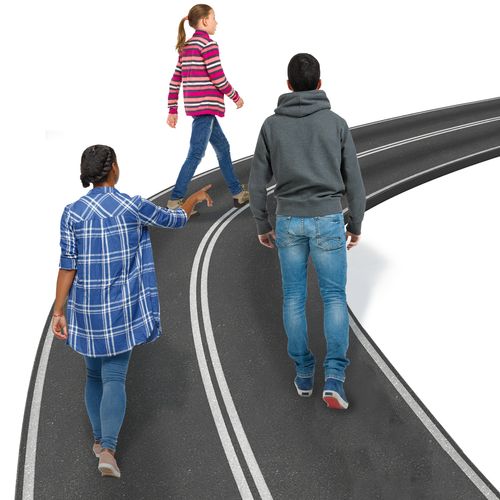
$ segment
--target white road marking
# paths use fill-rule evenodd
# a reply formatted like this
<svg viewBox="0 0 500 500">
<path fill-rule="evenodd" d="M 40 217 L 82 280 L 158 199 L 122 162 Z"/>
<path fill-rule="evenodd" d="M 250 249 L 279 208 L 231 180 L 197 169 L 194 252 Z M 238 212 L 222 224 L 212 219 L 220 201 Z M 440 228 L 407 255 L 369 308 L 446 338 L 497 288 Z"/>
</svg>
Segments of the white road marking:
<svg viewBox="0 0 500 500">
<path fill-rule="evenodd" d="M 190 280 L 190 311 L 193 337 L 195 345 L 195 349 L 202 380 L 215 424 L 225 453 L 242 499 L 254 499 L 238 459 L 218 402 L 212 380 L 210 376 L 208 365 L 204 351 L 202 341 L 202 336 L 200 328 L 198 316 L 197 295 L 197 288 L 198 274 L 201 257 L 208 240 L 220 222 L 229 217 L 234 210 L 232 209 L 219 218 L 217 222 L 207 231 L 199 245 L 193 263 Z"/>
<path fill-rule="evenodd" d="M 219 223 L 220 219 L 213 225 L 211 229 L 219 226 L 217 231 L 211 240 L 205 253 L 202 270 L 200 292 L 203 318 L 204 328 L 212 363 L 227 412 L 237 438 L 240 447 L 253 479 L 256 486 L 262 499 L 272 499 L 271 494 L 256 460 L 242 425 L 233 400 L 223 371 L 218 352 L 211 323 L 208 300 L 208 272 L 210 261 L 214 246 L 222 232 L 232 220 L 245 210 L 249 206 L 247 205 L 236 211 L 232 210 L 228 212 L 231 216 L 225 219 L 224 223 Z M 198 270 L 193 267 L 194 272 L 198 272 Z"/>
<path fill-rule="evenodd" d="M 23 483 L 23 500 L 34 500 L 35 465 L 38 436 L 38 431 L 41 402 L 43 393 L 43 389 L 50 351 L 53 340 L 53 335 L 51 331 L 51 322 L 46 332 L 44 342 L 39 362 L 32 399 L 26 444 L 26 450 Z"/>
<path fill-rule="evenodd" d="M 487 119 L 444 129 L 439 130 L 405 139 L 392 143 L 367 150 L 357 155 L 360 158 L 379 152 L 422 140 L 457 131 L 477 126 L 479 126 L 495 122 L 500 120 L 500 116 Z"/>
<path fill-rule="evenodd" d="M 457 105 L 453 105 L 421 111 L 389 118 L 378 120 L 364 124 L 351 127 L 348 127 L 352 130 L 363 128 L 382 123 L 384 123 L 410 117 L 417 116 L 434 112 L 463 107 L 476 104 L 489 102 L 494 101 L 500 99 L 500 97 L 495 97 L 482 100 L 469 102 Z"/>
</svg>

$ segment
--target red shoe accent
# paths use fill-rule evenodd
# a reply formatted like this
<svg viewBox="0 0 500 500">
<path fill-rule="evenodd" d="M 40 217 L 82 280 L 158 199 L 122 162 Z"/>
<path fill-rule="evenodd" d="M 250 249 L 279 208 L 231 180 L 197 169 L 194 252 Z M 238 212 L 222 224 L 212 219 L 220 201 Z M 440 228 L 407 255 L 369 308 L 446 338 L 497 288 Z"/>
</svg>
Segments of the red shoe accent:
<svg viewBox="0 0 500 500">
<path fill-rule="evenodd" d="M 326 404 L 328 408 L 341 410 L 345 410 L 346 409 L 336 397 L 332 395 L 326 395 L 328 396 L 323 396 L 323 399 Z"/>
</svg>

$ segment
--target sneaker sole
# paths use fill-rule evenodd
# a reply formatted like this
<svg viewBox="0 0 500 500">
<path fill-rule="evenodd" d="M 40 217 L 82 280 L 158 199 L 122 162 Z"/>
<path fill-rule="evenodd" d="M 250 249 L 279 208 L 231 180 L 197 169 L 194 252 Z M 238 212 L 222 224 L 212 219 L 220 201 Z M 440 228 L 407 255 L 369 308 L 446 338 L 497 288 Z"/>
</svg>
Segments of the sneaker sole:
<svg viewBox="0 0 500 500">
<path fill-rule="evenodd" d="M 111 477 L 115 477 L 120 478 L 121 474 L 119 470 L 118 470 L 110 464 L 99 464 L 98 469 L 101 473 L 102 476 Z"/>
<path fill-rule="evenodd" d="M 323 399 L 326 404 L 328 408 L 344 410 L 348 408 L 348 404 L 337 392 L 333 391 L 323 391 Z"/>
<path fill-rule="evenodd" d="M 313 389 L 307 390 L 303 390 L 298 387 L 295 381 L 294 380 L 294 384 L 296 389 L 299 396 L 304 397 L 309 397 L 312 395 Z"/>
<path fill-rule="evenodd" d="M 235 208 L 240 208 L 248 204 L 249 202 L 248 200 L 242 203 L 241 203 L 237 200 L 233 198 L 233 204 Z"/>
</svg>

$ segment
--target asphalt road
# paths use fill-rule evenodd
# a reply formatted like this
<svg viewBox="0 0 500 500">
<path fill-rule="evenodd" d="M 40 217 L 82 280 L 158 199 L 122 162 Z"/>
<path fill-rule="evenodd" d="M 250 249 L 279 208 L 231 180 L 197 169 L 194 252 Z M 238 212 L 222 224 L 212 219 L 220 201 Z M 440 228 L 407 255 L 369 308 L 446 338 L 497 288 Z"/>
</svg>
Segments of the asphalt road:
<svg viewBox="0 0 500 500">
<path fill-rule="evenodd" d="M 134 349 L 127 382 L 128 406 L 117 455 L 122 472 L 121 480 L 100 479 L 91 449 L 92 437 L 83 402 L 84 361 L 61 342 L 53 342 L 45 324 L 32 377 L 21 440 L 16 498 L 56 499 L 91 498 L 164 499 L 235 499 L 239 498 L 328 499 L 461 499 L 498 498 L 498 492 L 464 455 L 385 358 L 353 316 L 346 389 L 351 404 L 347 412 L 329 411 L 321 400 L 321 373 L 318 369 L 315 391 L 311 399 L 298 398 L 293 385 L 294 369 L 287 356 L 285 336 L 281 320 L 281 286 L 277 253 L 259 246 L 249 208 L 234 210 L 218 169 L 193 180 L 192 191 L 210 182 L 215 206 L 201 209 L 184 230 L 151 230 L 161 302 L 164 336 L 156 343 Z M 500 98 L 382 121 L 352 129 L 367 192 L 368 208 L 419 184 L 500 154 Z M 324 353 L 321 302 L 313 269 L 309 277 L 308 317 L 312 349 L 320 361 Z M 234 163 L 241 180 L 248 180 L 251 158 Z M 169 194 L 161 192 L 154 201 L 164 206 Z"/>
</svg>

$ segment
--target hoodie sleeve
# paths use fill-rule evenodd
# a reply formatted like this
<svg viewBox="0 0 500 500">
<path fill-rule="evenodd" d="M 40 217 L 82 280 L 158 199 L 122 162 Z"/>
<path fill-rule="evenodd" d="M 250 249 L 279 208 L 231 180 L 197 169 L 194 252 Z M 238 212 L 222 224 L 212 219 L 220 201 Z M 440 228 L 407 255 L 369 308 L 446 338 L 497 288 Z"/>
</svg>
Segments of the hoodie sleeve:
<svg viewBox="0 0 500 500">
<path fill-rule="evenodd" d="M 252 163 L 249 181 L 250 207 L 257 226 L 257 231 L 259 235 L 265 234 L 269 232 L 273 229 L 270 223 L 267 208 L 267 186 L 273 175 L 271 166 L 269 149 L 267 143 L 263 126 L 260 132 L 257 143 Z"/>
<path fill-rule="evenodd" d="M 361 234 L 361 225 L 364 215 L 366 203 L 366 194 L 360 168 L 357 157 L 356 150 L 349 128 L 345 122 L 341 138 L 342 142 L 342 156 L 341 173 L 345 186 L 349 211 L 347 231 L 357 235 Z"/>
</svg>

